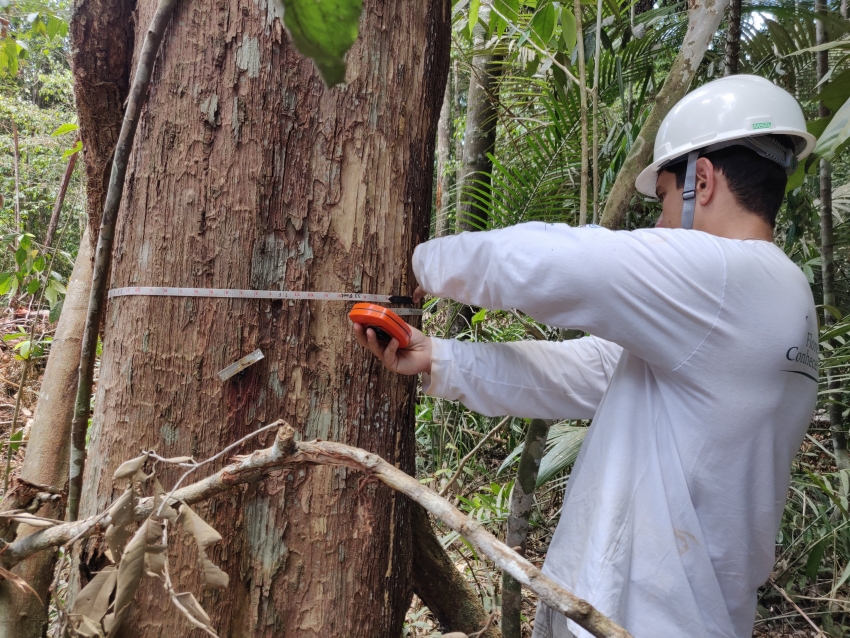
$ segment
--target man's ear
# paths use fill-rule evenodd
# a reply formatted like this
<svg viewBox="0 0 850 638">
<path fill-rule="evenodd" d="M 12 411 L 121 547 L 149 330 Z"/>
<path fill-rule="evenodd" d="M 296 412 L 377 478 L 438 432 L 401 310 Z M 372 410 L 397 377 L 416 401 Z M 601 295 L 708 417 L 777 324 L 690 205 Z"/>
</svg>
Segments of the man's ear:
<svg viewBox="0 0 850 638">
<path fill-rule="evenodd" d="M 696 167 L 696 198 L 698 203 L 703 206 L 709 205 L 716 191 L 717 183 L 715 168 L 709 159 L 702 157 L 697 160 Z"/>
</svg>

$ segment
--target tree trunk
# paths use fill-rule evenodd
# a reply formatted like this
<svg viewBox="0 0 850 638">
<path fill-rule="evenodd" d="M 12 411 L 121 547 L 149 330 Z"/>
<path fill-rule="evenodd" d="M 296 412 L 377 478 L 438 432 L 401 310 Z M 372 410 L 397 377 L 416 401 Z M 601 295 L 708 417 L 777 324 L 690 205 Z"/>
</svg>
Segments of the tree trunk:
<svg viewBox="0 0 850 638">
<path fill-rule="evenodd" d="M 435 536 L 427 513 L 421 506 L 416 505 L 412 507 L 413 549 L 412 581 L 414 591 L 434 615 L 445 632 L 463 632 L 469 634 L 481 630 L 488 620 L 488 615 L 476 593 L 457 569 Z M 494 624 L 480 638 L 499 638 L 500 632 Z"/>
<path fill-rule="evenodd" d="M 492 162 L 488 155 L 494 152 L 496 139 L 497 107 L 495 100 L 502 63 L 501 58 L 487 51 L 473 56 L 467 102 L 466 124 L 459 186 L 460 190 L 460 203 L 457 214 L 456 225 L 459 231 L 480 229 L 487 225 L 488 209 L 479 202 L 477 197 L 488 197 L 491 182 Z M 479 24 L 474 29 L 474 47 L 479 50 L 485 44 L 483 27 Z M 477 190 L 477 196 L 471 193 Z"/>
<path fill-rule="evenodd" d="M 105 0 L 75 0 L 69 29 L 71 38 L 71 63 L 73 71 L 75 100 L 84 152 L 89 237 L 93 248 L 96 244 L 111 169 L 112 158 L 123 118 L 124 103 L 129 92 L 131 59 L 133 53 L 135 34 L 133 29 L 136 5 L 135 1 Z"/>
<path fill-rule="evenodd" d="M 222 1 L 215 5 L 179 3 L 164 41 L 137 136 L 116 236 L 112 287 L 163 284 L 227 288 L 352 291 L 401 293 L 413 288 L 410 256 L 415 245 L 428 237 L 434 141 L 448 63 L 449 1 L 409 2 L 366 0 L 359 40 L 348 54 L 348 87 L 327 90 L 312 65 L 290 46 L 274 4 Z M 110 477 L 117 466 L 142 448 L 203 459 L 264 423 L 283 416 L 298 427 L 301 437 L 336 440 L 363 447 L 413 472 L 415 381 L 383 371 L 351 339 L 345 303 L 127 297 L 115 300 L 107 307 L 100 378 L 80 515 L 99 511 L 116 495 Z M 410 509 L 405 499 L 342 469 L 314 468 L 286 472 L 233 495 L 214 498 L 199 509 L 225 539 L 208 550 L 231 578 L 229 589 L 199 596 L 221 636 L 344 636 L 368 638 L 399 635 L 410 596 Z M 168 604 L 160 587 L 146 580 L 121 636 L 179 635 L 189 624 Z M 202 592 L 194 553 L 186 543 L 170 554 L 177 590 Z M 215 373 L 258 347 L 266 358 L 222 384 Z M 80 571 L 84 578 L 104 564 L 103 548 L 90 543 L 82 553 Z M 146 0 L 138 6 L 136 42 L 153 14 L 154 2 Z M 160 467 L 159 478 L 167 487 L 179 473 Z"/>
<path fill-rule="evenodd" d="M 833 224 L 831 166 L 827 160 L 821 159 L 819 167 L 821 247 L 823 304 L 829 306 L 836 306 L 835 292 L 834 239 Z M 841 384 L 831 371 L 826 370 L 828 389 L 836 391 L 829 394 L 829 415 L 833 446 L 837 468 L 842 469 L 850 468 L 847 446 L 847 434 L 843 422 L 840 389 Z M 829 65 L 828 51 L 819 51 L 817 55 L 817 74 L 819 81 L 827 74 Z M 825 23 L 821 20 L 816 20 L 816 41 L 818 45 L 827 43 L 829 39 Z M 825 0 L 815 0 L 815 9 L 818 14 L 826 15 L 827 9 Z M 827 117 L 831 112 L 821 101 L 819 105 L 819 117 Z M 824 320 L 826 325 L 833 324 L 835 320 L 831 312 L 824 310 Z"/>
<path fill-rule="evenodd" d="M 441 237 L 451 233 L 451 226 L 449 222 L 450 199 L 449 194 L 451 187 L 450 173 L 447 169 L 450 157 L 451 132 L 453 117 L 453 102 L 451 72 L 446 87 L 437 132 L 436 192 L 435 213 L 436 218 L 435 225 L 435 237 Z"/>
<path fill-rule="evenodd" d="M 644 123 L 612 187 L 604 207 L 601 224 L 609 229 L 619 229 L 622 225 L 631 200 L 635 193 L 635 181 L 640 172 L 651 162 L 655 137 L 662 120 L 673 106 L 686 94 L 707 48 L 719 26 L 730 0 L 693 0 L 689 5 L 688 29 L 681 48 L 661 89 L 655 97 L 651 112 Z"/>
<path fill-rule="evenodd" d="M 742 0 L 731 0 L 730 6 L 726 41 L 725 56 L 725 75 L 733 75 L 739 73 L 739 57 L 741 38 L 741 22 Z"/>
<path fill-rule="evenodd" d="M 550 427 L 552 422 L 548 420 L 532 419 L 527 432 L 510 501 L 510 512 L 507 523 L 506 545 L 524 555 L 528 532 L 530 528 L 529 522 L 540 464 L 544 453 Z M 521 605 L 522 599 L 520 583 L 503 571 L 502 582 L 502 609 L 501 630 L 504 638 L 521 638 Z"/>
<path fill-rule="evenodd" d="M 92 270 L 91 262 L 92 250 L 87 231 L 83 237 L 71 277 L 45 371 L 20 477 L 33 483 L 65 489 L 68 476 L 70 424 L 77 384 L 77 367 L 79 362 L 81 339 L 87 309 Z M 31 593 L 20 590 L 5 580 L 0 582 L 0 638 L 41 638 L 45 633 L 47 625 L 47 609 Z M 52 580 L 56 554 L 52 552 L 43 552 L 18 565 L 13 571 L 29 583 L 46 604 L 49 597 L 48 589 Z M 55 519 L 63 518 L 64 503 L 60 502 L 45 505 L 38 511 L 38 515 Z M 35 529 L 23 526 L 17 532 L 18 538 L 31 534 Z"/>
</svg>

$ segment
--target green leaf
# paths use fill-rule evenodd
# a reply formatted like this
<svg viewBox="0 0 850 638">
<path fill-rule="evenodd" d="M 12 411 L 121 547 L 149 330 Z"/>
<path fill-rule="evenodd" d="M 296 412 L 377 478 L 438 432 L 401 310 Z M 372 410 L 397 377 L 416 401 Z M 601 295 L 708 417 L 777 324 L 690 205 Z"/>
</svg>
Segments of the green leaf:
<svg viewBox="0 0 850 638">
<path fill-rule="evenodd" d="M 850 99 L 848 99 L 841 108 L 837 111 L 819 139 L 815 148 L 814 154 L 825 159 L 830 159 L 842 149 L 850 139 Z"/>
<path fill-rule="evenodd" d="M 826 107 L 833 111 L 837 111 L 850 97 L 850 68 L 842 73 L 827 84 L 816 96 L 812 98 L 812 101 L 822 101 Z"/>
<path fill-rule="evenodd" d="M 31 246 L 33 236 L 29 234 L 22 234 L 20 238 L 19 246 L 25 250 L 29 250 Z"/>
<path fill-rule="evenodd" d="M 500 36 L 505 32 L 509 22 L 515 24 L 517 20 L 519 12 L 519 0 L 494 0 L 492 6 L 491 19 L 490 17 L 491 26 L 491 30 L 495 35 Z"/>
<path fill-rule="evenodd" d="M 18 59 L 20 47 L 15 39 L 8 34 L 4 41 L 3 52 L 5 54 L 6 66 L 10 75 L 16 76 L 18 71 Z"/>
<path fill-rule="evenodd" d="M 38 279 L 34 279 L 27 285 L 27 293 L 31 295 L 35 294 L 35 293 L 39 288 L 40 283 Z"/>
<path fill-rule="evenodd" d="M 52 280 L 49 285 L 49 287 L 55 289 L 58 293 L 63 295 L 68 293 L 65 287 L 60 281 Z"/>
<path fill-rule="evenodd" d="M 19 268 L 23 266 L 27 260 L 28 256 L 28 252 L 25 247 L 21 246 L 15 251 L 15 261 Z"/>
<path fill-rule="evenodd" d="M 471 319 L 472 325 L 475 325 L 482 322 L 486 319 L 487 310 L 483 308 L 477 312 Z"/>
<path fill-rule="evenodd" d="M 470 0 L 468 24 L 467 26 L 469 35 L 471 38 L 473 35 L 474 27 L 477 25 L 479 18 L 480 0 Z"/>
<path fill-rule="evenodd" d="M 26 340 L 16 345 L 14 349 L 18 351 L 20 357 L 25 360 L 28 359 L 32 348 L 32 344 L 30 340 Z"/>
<path fill-rule="evenodd" d="M 19 429 L 10 436 L 10 448 L 13 453 L 18 451 L 20 447 L 22 441 L 23 435 L 23 430 Z"/>
<path fill-rule="evenodd" d="M 74 146 L 63 153 L 62 158 L 64 160 L 66 160 L 83 149 L 82 141 L 78 140 Z"/>
<path fill-rule="evenodd" d="M 43 272 L 47 264 L 45 259 L 43 255 L 38 255 L 34 260 L 33 265 L 33 269 L 39 272 Z"/>
<path fill-rule="evenodd" d="M 79 125 L 72 123 L 64 123 L 55 130 L 54 132 L 50 135 L 54 137 L 62 135 L 71 132 L 79 130 Z"/>
<path fill-rule="evenodd" d="M 58 302 L 54 302 L 50 310 L 49 315 L 49 319 L 50 323 L 55 323 L 59 320 L 63 308 L 64 300 L 58 300 Z"/>
<path fill-rule="evenodd" d="M 44 292 L 45 297 L 50 305 L 52 315 L 52 310 L 55 305 L 58 298 L 58 294 L 52 285 L 48 285 Z"/>
<path fill-rule="evenodd" d="M 577 44 L 576 33 L 576 19 L 572 12 L 564 5 L 561 12 L 561 17 L 562 39 L 566 54 L 570 54 Z"/>
<path fill-rule="evenodd" d="M 362 0 L 281 0 L 284 8 L 284 23 L 296 47 L 300 52 L 313 60 L 326 84 L 331 87 L 344 82 L 346 69 L 344 57 L 358 37 L 359 20 L 362 12 Z"/>
<path fill-rule="evenodd" d="M 542 48 L 546 47 L 554 34 L 557 22 L 557 17 L 555 8 L 550 2 L 537 11 L 534 15 L 531 22 L 531 36 L 535 43 Z"/>
</svg>

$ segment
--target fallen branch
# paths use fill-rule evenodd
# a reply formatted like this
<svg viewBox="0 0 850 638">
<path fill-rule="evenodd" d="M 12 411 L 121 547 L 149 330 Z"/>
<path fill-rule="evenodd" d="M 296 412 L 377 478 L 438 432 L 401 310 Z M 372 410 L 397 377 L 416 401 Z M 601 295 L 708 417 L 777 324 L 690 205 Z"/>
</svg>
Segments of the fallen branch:
<svg viewBox="0 0 850 638">
<path fill-rule="evenodd" d="M 631 638 L 630 634 L 588 603 L 567 591 L 491 534 L 477 521 L 468 517 L 430 489 L 376 455 L 344 444 L 320 441 L 296 442 L 294 428 L 285 424 L 278 429 L 274 446 L 241 457 L 215 474 L 175 491 L 169 503 L 179 501 L 189 505 L 205 500 L 241 484 L 259 480 L 272 471 L 286 466 L 313 465 L 343 466 L 363 472 L 414 500 L 449 527 L 467 539 L 479 553 L 488 557 L 501 569 L 537 594 L 542 602 L 563 614 L 598 638 Z M 0 562 L 8 568 L 40 551 L 66 544 L 105 530 L 111 521 L 109 514 L 105 512 L 81 521 L 63 524 L 41 530 L 5 546 L 0 553 Z M 147 520 L 153 512 L 154 497 L 139 499 L 134 514 L 136 520 Z"/>
</svg>

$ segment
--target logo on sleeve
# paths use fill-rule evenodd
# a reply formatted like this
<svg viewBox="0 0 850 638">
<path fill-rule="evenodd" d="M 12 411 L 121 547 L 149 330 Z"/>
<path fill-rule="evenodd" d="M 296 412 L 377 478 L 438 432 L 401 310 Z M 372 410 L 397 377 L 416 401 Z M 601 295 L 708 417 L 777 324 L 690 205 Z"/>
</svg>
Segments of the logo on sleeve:
<svg viewBox="0 0 850 638">
<path fill-rule="evenodd" d="M 818 365 L 818 344 L 812 333 L 808 333 L 805 347 L 802 348 L 795 346 L 790 347 L 786 352 L 785 356 L 786 360 L 799 364 L 803 369 L 783 369 L 782 371 L 801 375 L 808 378 L 817 383 Z"/>
</svg>

